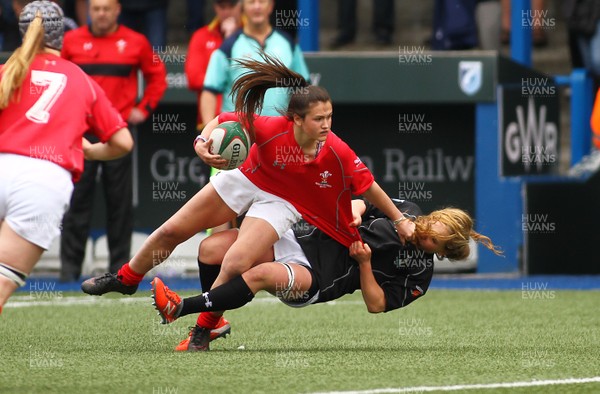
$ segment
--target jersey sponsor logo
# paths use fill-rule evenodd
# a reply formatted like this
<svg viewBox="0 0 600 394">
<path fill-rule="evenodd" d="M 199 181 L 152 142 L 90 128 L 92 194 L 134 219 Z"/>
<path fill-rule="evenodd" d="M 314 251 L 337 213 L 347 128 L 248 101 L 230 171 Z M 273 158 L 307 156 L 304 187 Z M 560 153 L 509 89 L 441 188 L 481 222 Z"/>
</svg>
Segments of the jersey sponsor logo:
<svg viewBox="0 0 600 394">
<path fill-rule="evenodd" d="M 115 44 L 119 53 L 123 53 L 127 45 L 127 42 L 123 39 L 119 39 Z"/>
<path fill-rule="evenodd" d="M 458 73 L 459 85 L 462 91 L 466 94 L 470 96 L 476 94 L 480 89 L 482 85 L 482 69 L 483 69 L 481 61 L 460 61 L 458 64 Z"/>
<path fill-rule="evenodd" d="M 210 40 L 206 42 L 206 49 L 215 49 L 217 45 L 216 41 L 212 40 Z"/>
<path fill-rule="evenodd" d="M 88 51 L 90 51 L 93 47 L 93 43 L 91 42 L 85 42 L 83 45 L 83 50 Z"/>
<path fill-rule="evenodd" d="M 325 172 L 320 173 L 321 181 L 319 182 L 315 182 L 315 184 L 321 188 L 329 188 L 333 186 L 328 183 L 328 178 L 334 175 L 327 170 L 323 171 Z"/>
<path fill-rule="evenodd" d="M 361 159 L 357 157 L 354 161 L 355 166 L 357 167 L 361 165 L 362 163 Z"/>
</svg>

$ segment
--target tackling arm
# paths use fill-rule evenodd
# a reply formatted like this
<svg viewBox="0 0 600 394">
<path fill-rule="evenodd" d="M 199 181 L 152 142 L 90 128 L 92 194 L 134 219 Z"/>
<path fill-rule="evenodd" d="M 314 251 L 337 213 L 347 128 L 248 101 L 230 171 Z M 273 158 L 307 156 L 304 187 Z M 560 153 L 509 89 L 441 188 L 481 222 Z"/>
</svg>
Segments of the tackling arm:
<svg viewBox="0 0 600 394">
<path fill-rule="evenodd" d="M 383 290 L 376 281 L 373 275 L 371 264 L 371 251 L 368 245 L 364 244 L 360 241 L 355 241 L 350 247 L 350 256 L 358 262 L 360 273 L 360 282 L 362 295 L 368 310 L 371 313 L 380 313 L 385 311 L 386 305 L 386 301 L 385 294 Z"/>
</svg>

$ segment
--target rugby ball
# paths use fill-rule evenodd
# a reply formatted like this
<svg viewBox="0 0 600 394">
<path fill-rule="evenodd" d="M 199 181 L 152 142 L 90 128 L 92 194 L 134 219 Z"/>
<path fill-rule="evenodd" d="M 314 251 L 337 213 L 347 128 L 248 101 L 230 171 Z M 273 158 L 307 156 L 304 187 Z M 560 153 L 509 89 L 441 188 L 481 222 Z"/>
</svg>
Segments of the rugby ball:
<svg viewBox="0 0 600 394">
<path fill-rule="evenodd" d="M 239 122 L 232 121 L 228 121 L 220 124 L 214 129 L 210 135 L 212 142 L 210 150 L 210 154 L 217 154 L 223 157 L 229 163 L 222 169 L 229 170 L 239 167 L 246 160 L 250 147 L 250 139 L 248 133 Z"/>
</svg>

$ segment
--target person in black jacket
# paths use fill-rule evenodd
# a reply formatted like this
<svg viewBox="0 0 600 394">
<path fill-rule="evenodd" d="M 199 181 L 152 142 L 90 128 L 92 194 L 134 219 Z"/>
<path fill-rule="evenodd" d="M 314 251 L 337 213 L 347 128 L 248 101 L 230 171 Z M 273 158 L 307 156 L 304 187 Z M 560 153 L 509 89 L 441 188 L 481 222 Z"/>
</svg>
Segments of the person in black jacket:
<svg viewBox="0 0 600 394">
<path fill-rule="evenodd" d="M 600 87 L 600 2 L 593 0 L 564 0 L 562 3 L 563 12 L 566 20 L 572 66 L 574 68 L 584 67 L 589 71 L 594 81 L 594 92 Z"/>
<path fill-rule="evenodd" d="M 443 209 L 424 216 L 416 204 L 402 200 L 393 200 L 407 219 L 416 222 L 415 235 L 411 241 L 403 245 L 396 234 L 393 224 L 383 213 L 364 200 L 353 200 L 354 225 L 358 226 L 363 242 L 357 241 L 347 248 L 306 222 L 300 222 L 274 245 L 272 253 L 248 271 L 225 284 L 198 296 L 182 299 L 157 278 L 152 281 L 155 305 L 165 324 L 190 313 L 235 309 L 251 301 L 258 290 L 269 291 L 289 306 L 298 307 L 333 300 L 360 289 L 369 313 L 386 312 L 406 306 L 427 292 L 433 273 L 433 254 L 453 260 L 465 259 L 469 254 L 469 237 L 479 242 L 497 254 L 501 253 L 489 238 L 474 231 L 472 218 L 464 211 L 453 208 Z M 202 242 L 199 249 L 199 260 L 201 285 L 203 289 L 210 289 L 220 267 L 220 259 L 235 239 L 237 230 L 229 230 L 209 237 Z M 210 339 L 209 330 L 194 327 L 189 337 L 178 346 L 178 350 L 207 350 Z"/>
</svg>

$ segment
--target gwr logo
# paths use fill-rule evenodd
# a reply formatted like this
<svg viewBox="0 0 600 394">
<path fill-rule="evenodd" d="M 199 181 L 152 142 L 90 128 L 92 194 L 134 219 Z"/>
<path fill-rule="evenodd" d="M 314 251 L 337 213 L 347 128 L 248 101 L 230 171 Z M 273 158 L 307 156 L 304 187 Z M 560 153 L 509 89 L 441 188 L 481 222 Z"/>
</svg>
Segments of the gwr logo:
<svg viewBox="0 0 600 394">
<path fill-rule="evenodd" d="M 515 164 L 521 160 L 526 170 L 529 171 L 531 163 L 535 163 L 538 170 L 544 165 L 544 160 L 523 160 L 523 152 L 533 149 L 537 152 L 541 152 L 552 157 L 556 158 L 558 154 L 558 129 L 555 123 L 546 121 L 547 109 L 546 105 L 540 105 L 538 113 L 536 111 L 534 99 L 529 97 L 527 107 L 527 115 L 525 115 L 525 108 L 519 104 L 516 108 L 517 121 L 508 124 L 505 132 L 504 149 L 506 156 L 511 163 Z"/>
</svg>

